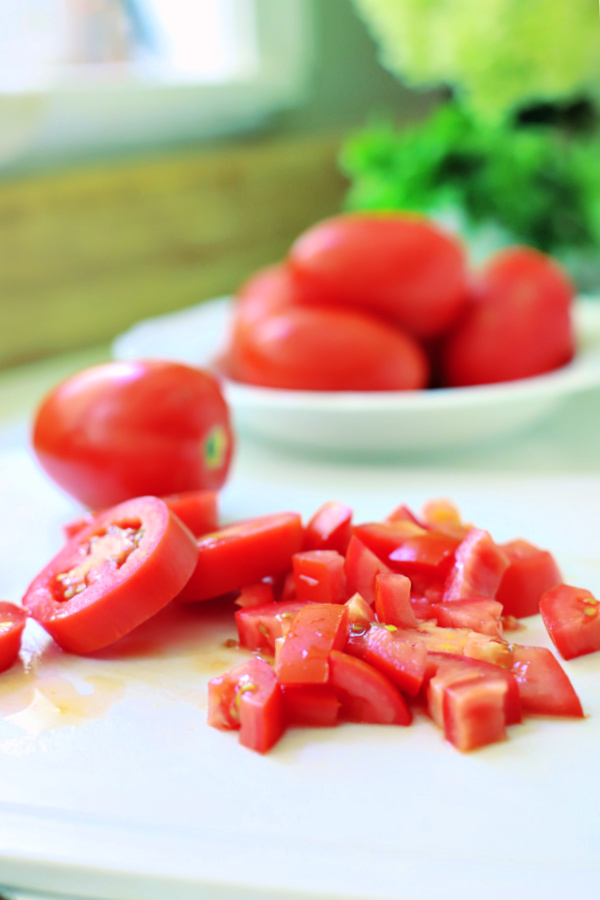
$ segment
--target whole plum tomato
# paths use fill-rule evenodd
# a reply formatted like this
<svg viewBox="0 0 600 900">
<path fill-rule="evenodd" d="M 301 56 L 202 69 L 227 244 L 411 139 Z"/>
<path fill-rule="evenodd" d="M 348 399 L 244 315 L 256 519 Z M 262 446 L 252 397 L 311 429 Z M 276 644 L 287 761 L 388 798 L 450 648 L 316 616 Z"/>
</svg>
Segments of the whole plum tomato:
<svg viewBox="0 0 600 900">
<path fill-rule="evenodd" d="M 463 308 L 467 297 L 467 269 L 466 256 L 461 244 L 430 221 L 414 214 L 382 213 L 351 213 L 324 220 L 303 233 L 292 246 L 287 262 L 302 303 L 343 306 L 384 316 L 418 338 L 430 338 L 447 331 Z"/>
<path fill-rule="evenodd" d="M 247 279 L 236 292 L 234 301 L 232 319 L 232 329 L 235 335 L 242 336 L 243 332 L 261 320 L 274 315 L 299 302 L 298 291 L 292 280 L 290 272 L 283 263 L 262 268 Z"/>
<path fill-rule="evenodd" d="M 539 251 L 528 247 L 514 246 L 495 254 L 474 279 L 470 305 L 445 341 L 441 353 L 442 382 L 447 386 L 466 386 L 510 381 L 542 374 L 563 366 L 574 357 L 575 342 L 571 313 L 574 290 L 566 274 L 555 260 Z"/>
<path fill-rule="evenodd" d="M 173 362 L 156 360 L 140 361 L 111 362 L 84 369 L 58 385 L 43 399 L 35 417 L 32 437 L 35 454 L 46 473 L 69 494 L 91 508 L 104 508 L 141 495 L 161 496 L 198 489 L 217 490 L 225 482 L 231 461 L 233 440 L 228 407 L 216 378 L 206 371 Z"/>
<path fill-rule="evenodd" d="M 227 351 L 219 362 L 223 372 L 231 378 L 250 384 L 292 390 L 340 391 L 378 391 L 422 389 L 428 384 L 429 370 L 426 355 L 415 339 L 389 323 L 363 312 L 323 307 L 291 307 L 255 323 L 242 334 L 234 335 Z"/>
</svg>

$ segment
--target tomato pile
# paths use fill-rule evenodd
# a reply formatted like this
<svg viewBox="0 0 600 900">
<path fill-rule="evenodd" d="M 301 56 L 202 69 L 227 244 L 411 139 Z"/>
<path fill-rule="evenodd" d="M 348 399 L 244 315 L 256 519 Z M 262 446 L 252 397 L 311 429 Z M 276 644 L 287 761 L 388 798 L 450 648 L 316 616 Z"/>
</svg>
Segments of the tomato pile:
<svg viewBox="0 0 600 900">
<path fill-rule="evenodd" d="M 36 619 L 65 651 L 86 655 L 114 643 L 169 604 L 235 598 L 238 644 L 253 656 L 209 683 L 208 723 L 218 729 L 239 730 L 239 742 L 261 754 L 269 750 L 290 726 L 331 727 L 344 721 L 409 726 L 416 710 L 427 714 L 459 751 L 469 751 L 507 738 L 507 728 L 531 714 L 582 718 L 582 705 L 565 671 L 549 649 L 506 640 L 504 632 L 519 628 L 518 619 L 540 612 L 558 652 L 566 659 L 600 650 L 600 603 L 589 591 L 565 584 L 552 554 L 522 539 L 497 544 L 487 531 L 464 523 L 449 500 L 428 501 L 418 516 L 402 504 L 380 522 L 354 522 L 353 510 L 341 502 L 326 502 L 305 524 L 297 512 L 279 512 L 219 527 L 216 492 L 199 491 L 165 498 L 142 496 L 65 524 L 66 544 L 25 590 L 22 607 L 0 602 L 0 670 L 10 667 L 17 657 L 27 616 Z"/>
<path fill-rule="evenodd" d="M 215 365 L 232 380 L 260 386 L 294 390 L 341 391 L 380 391 L 469 386 L 509 381 L 545 373 L 569 363 L 576 351 L 572 320 L 573 288 L 565 272 L 551 257 L 531 248 L 515 246 L 496 253 L 479 271 L 472 270 L 461 242 L 426 218 L 402 213 L 340 215 L 317 224 L 298 237 L 284 261 L 254 274 L 237 292 L 227 346 Z"/>
</svg>

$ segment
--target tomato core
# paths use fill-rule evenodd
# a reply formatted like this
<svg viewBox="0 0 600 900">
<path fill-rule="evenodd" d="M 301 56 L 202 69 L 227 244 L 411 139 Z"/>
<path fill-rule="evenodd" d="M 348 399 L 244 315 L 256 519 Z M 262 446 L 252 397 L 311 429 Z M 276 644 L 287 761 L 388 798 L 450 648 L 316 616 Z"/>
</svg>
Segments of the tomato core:
<svg viewBox="0 0 600 900">
<path fill-rule="evenodd" d="M 105 530 L 92 536 L 89 541 L 80 547 L 82 561 L 68 570 L 56 575 L 56 588 L 54 594 L 56 601 L 66 601 L 85 590 L 88 586 L 102 576 L 107 564 L 113 569 L 120 569 L 131 554 L 138 548 L 144 532 L 139 521 L 135 523 L 109 524 Z"/>
</svg>

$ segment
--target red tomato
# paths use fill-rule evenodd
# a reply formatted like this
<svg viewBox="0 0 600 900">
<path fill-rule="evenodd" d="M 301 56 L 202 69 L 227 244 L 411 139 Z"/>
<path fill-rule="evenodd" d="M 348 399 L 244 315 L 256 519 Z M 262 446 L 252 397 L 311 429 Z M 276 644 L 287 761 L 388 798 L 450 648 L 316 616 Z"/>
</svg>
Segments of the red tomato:
<svg viewBox="0 0 600 900">
<path fill-rule="evenodd" d="M 429 367 L 425 353 L 413 338 L 399 329 L 367 313 L 343 309 L 293 307 L 259 321 L 243 332 L 234 334 L 229 348 L 222 359 L 221 368 L 230 378 L 254 385 L 292 390 L 339 391 L 372 391 L 413 390 L 425 388 L 429 377 Z"/>
<path fill-rule="evenodd" d="M 428 656 L 428 664 L 430 671 L 430 679 L 427 684 L 427 695 L 429 712 L 434 720 L 439 726 L 443 728 L 443 696 L 444 688 L 454 680 L 462 681 L 474 675 L 490 675 L 502 678 L 506 684 L 505 721 L 506 725 L 517 724 L 522 721 L 521 704 L 519 686 L 513 674 L 505 668 L 481 660 L 458 656 L 453 654 L 432 652 Z"/>
<path fill-rule="evenodd" d="M 506 708 L 508 689 L 502 671 L 492 673 L 457 673 L 443 687 L 442 710 L 443 726 L 446 739 L 462 752 L 467 752 L 506 739 Z"/>
<path fill-rule="evenodd" d="M 547 648 L 514 644 L 511 648 L 513 660 L 511 670 L 518 683 L 523 711 L 537 714 L 581 718 L 583 714 L 581 703 L 567 675 L 554 655 Z"/>
<path fill-rule="evenodd" d="M 331 501 L 324 504 L 315 512 L 306 525 L 304 539 L 304 550 L 335 550 L 342 554 L 346 553 L 351 534 L 353 510 L 344 504 L 335 501 Z"/>
<path fill-rule="evenodd" d="M 502 619 L 503 608 L 501 604 L 495 600 L 486 598 L 473 598 L 445 602 L 431 603 L 429 609 L 429 616 L 437 621 L 441 627 L 447 627 L 468 628 L 479 633 L 495 637 L 502 637 Z"/>
<path fill-rule="evenodd" d="M 246 662 L 209 682 L 209 697 L 208 720 L 209 725 L 222 729 L 239 729 L 240 733 L 239 737 L 240 743 L 257 752 L 265 753 L 278 741 L 284 731 L 283 704 L 281 689 L 271 666 L 259 657 Z"/>
<path fill-rule="evenodd" d="M 415 697 L 419 691 L 426 673 L 428 652 L 424 644 L 406 640 L 404 634 L 394 628 L 391 631 L 388 627 L 376 623 L 372 625 L 367 633 L 363 651 L 359 656 L 384 674 L 406 694 L 410 697 Z"/>
<path fill-rule="evenodd" d="M 198 489 L 216 490 L 222 486 L 228 473 L 232 452 L 232 436 L 228 409 L 217 380 L 207 372 L 176 363 L 156 360 L 113 362 L 85 369 L 57 386 L 43 400 L 36 414 L 33 432 L 33 446 L 41 466 L 63 489 L 89 507 L 100 509 L 137 496 L 150 494 L 160 496 Z"/>
<path fill-rule="evenodd" d="M 332 650 L 329 657 L 330 671 L 330 681 L 341 704 L 340 715 L 353 722 L 378 724 L 410 725 L 412 719 L 412 715 L 401 693 L 389 679 L 375 668 L 362 660 L 336 650 Z"/>
<path fill-rule="evenodd" d="M 292 561 L 296 596 L 298 600 L 307 603 L 311 602 L 324 603 L 345 603 L 347 596 L 344 556 L 333 550 L 313 550 L 294 554 Z"/>
<path fill-rule="evenodd" d="M 327 684 L 329 677 L 329 655 L 331 650 L 341 650 L 346 644 L 349 632 L 349 620 L 348 611 L 345 605 L 313 603 L 303 607 L 296 616 L 282 642 L 277 659 L 276 668 L 279 681 L 282 685 L 313 684 Z"/>
<path fill-rule="evenodd" d="M 276 575 L 290 568 L 293 554 L 301 549 L 303 538 L 303 529 L 300 515 L 291 512 L 263 516 L 225 527 L 199 539 L 197 565 L 177 599 L 188 602 L 207 600 L 242 588 L 269 576 Z"/>
<path fill-rule="evenodd" d="M 539 610 L 550 637 L 562 656 L 566 660 L 591 653 L 600 650 L 600 603 L 589 591 L 564 584 L 559 584 L 545 593 L 539 602 Z"/>
<path fill-rule="evenodd" d="M 292 726 L 319 727 L 331 727 L 337 724 L 339 715 L 340 703 L 333 688 L 329 684 L 322 685 L 305 684 L 282 686 L 285 724 Z"/>
<path fill-rule="evenodd" d="M 289 254 L 288 263 L 303 301 L 308 304 L 333 305 L 365 310 L 382 315 L 420 338 L 431 337 L 447 330 L 463 307 L 467 293 L 466 259 L 462 246 L 452 237 L 424 218 L 411 214 L 348 214 L 328 219 L 312 227 L 297 239 Z"/>
<path fill-rule="evenodd" d="M 284 601 L 282 602 L 271 602 L 261 606 L 246 607 L 236 611 L 235 618 L 240 645 L 250 650 L 262 651 L 274 656 L 277 639 L 285 636 L 289 630 L 296 616 L 305 604 L 295 601 Z"/>
<path fill-rule="evenodd" d="M 7 601 L 0 601 L 0 672 L 4 671 L 11 667 L 16 660 L 20 650 L 22 634 L 26 623 L 27 613 L 25 609 Z"/>
<path fill-rule="evenodd" d="M 454 564 L 446 579 L 443 598 L 444 602 L 477 597 L 494 598 L 503 575 L 508 565 L 508 558 L 494 542 L 488 532 L 477 528 L 472 528 L 456 550 Z"/>
<path fill-rule="evenodd" d="M 194 569 L 198 553 L 195 538 L 161 500 L 155 497 L 141 497 L 123 503 L 98 515 L 90 526 L 76 534 L 31 583 L 23 599 L 23 604 L 30 615 L 41 623 L 61 647 L 74 653 L 87 653 L 103 648 L 129 632 L 161 609 L 180 591 Z"/>
<path fill-rule="evenodd" d="M 411 585 L 410 580 L 402 574 L 390 573 L 382 573 L 375 576 L 375 610 L 378 621 L 400 628 L 415 628 L 419 625 L 412 607 L 410 599 Z"/>
<path fill-rule="evenodd" d="M 233 318 L 232 325 L 234 333 L 240 336 L 247 330 L 263 319 L 270 317 L 298 302 L 297 292 L 288 269 L 283 265 L 274 265 L 260 270 L 250 277 L 236 293 L 233 309 Z"/>
<path fill-rule="evenodd" d="M 547 591 L 562 581 L 561 573 L 556 562 L 551 554 L 521 539 L 518 539 L 501 545 L 501 549 L 508 557 L 509 563 L 496 593 L 496 598 L 503 606 L 503 614 L 519 618 L 538 614 L 541 596 Z"/>
<path fill-rule="evenodd" d="M 553 259 L 531 248 L 513 247 L 497 254 L 480 273 L 470 305 L 450 335 L 442 351 L 441 367 L 444 385 L 456 387 L 510 381 L 542 374 L 563 366 L 574 357 L 575 343 L 571 315 L 573 288 L 564 272 Z"/>
<path fill-rule="evenodd" d="M 372 607 L 375 602 L 375 580 L 377 575 L 383 573 L 391 573 L 391 569 L 387 566 L 370 550 L 365 546 L 359 538 L 353 535 L 350 540 L 345 560 L 345 565 L 347 584 L 347 590 L 350 597 L 357 592 Z"/>
</svg>

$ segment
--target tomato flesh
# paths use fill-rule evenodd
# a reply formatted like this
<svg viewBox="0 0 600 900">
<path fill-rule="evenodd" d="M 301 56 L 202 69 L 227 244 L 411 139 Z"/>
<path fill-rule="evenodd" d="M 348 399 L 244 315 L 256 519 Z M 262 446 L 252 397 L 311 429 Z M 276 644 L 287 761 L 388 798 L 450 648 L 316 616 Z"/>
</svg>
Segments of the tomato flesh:
<svg viewBox="0 0 600 900">
<path fill-rule="evenodd" d="M 348 609 L 344 605 L 315 603 L 304 606 L 296 615 L 280 647 L 275 668 L 281 685 L 324 684 L 329 681 L 329 656 L 331 651 L 344 648 L 348 639 L 349 627 Z"/>
<path fill-rule="evenodd" d="M 504 573 L 495 597 L 503 606 L 504 614 L 519 618 L 538 614 L 540 610 L 540 600 L 544 593 L 562 582 L 561 573 L 553 556 L 547 551 L 542 550 L 523 540 L 516 540 L 500 546 L 509 559 L 509 565 Z"/>
<path fill-rule="evenodd" d="M 284 720 L 282 692 L 272 668 L 268 663 L 260 658 L 255 658 L 210 681 L 209 692 L 208 722 L 211 726 L 224 730 L 240 730 L 239 742 L 256 752 L 264 753 L 271 749 L 283 734 L 285 726 Z"/>
<path fill-rule="evenodd" d="M 344 563 L 344 557 L 335 550 L 314 550 L 297 553 L 292 557 L 292 567 L 294 578 L 296 596 L 298 600 L 307 603 L 311 602 L 324 603 L 345 603 L 347 598 L 346 579 Z"/>
<path fill-rule="evenodd" d="M 359 723 L 409 725 L 412 720 L 412 715 L 401 693 L 390 680 L 377 669 L 362 660 L 339 651 L 332 650 L 329 657 L 330 671 L 330 681 L 341 704 L 340 716 L 348 720 Z"/>
<path fill-rule="evenodd" d="M 9 669 L 17 659 L 20 650 L 22 637 L 27 617 L 27 611 L 22 607 L 7 601 L 0 601 L 0 672 Z"/>
<path fill-rule="evenodd" d="M 567 660 L 600 650 L 600 603 L 589 591 L 564 584 L 560 584 L 547 591 L 542 597 L 539 605 L 541 615 L 550 637 L 564 659 Z"/>
</svg>

